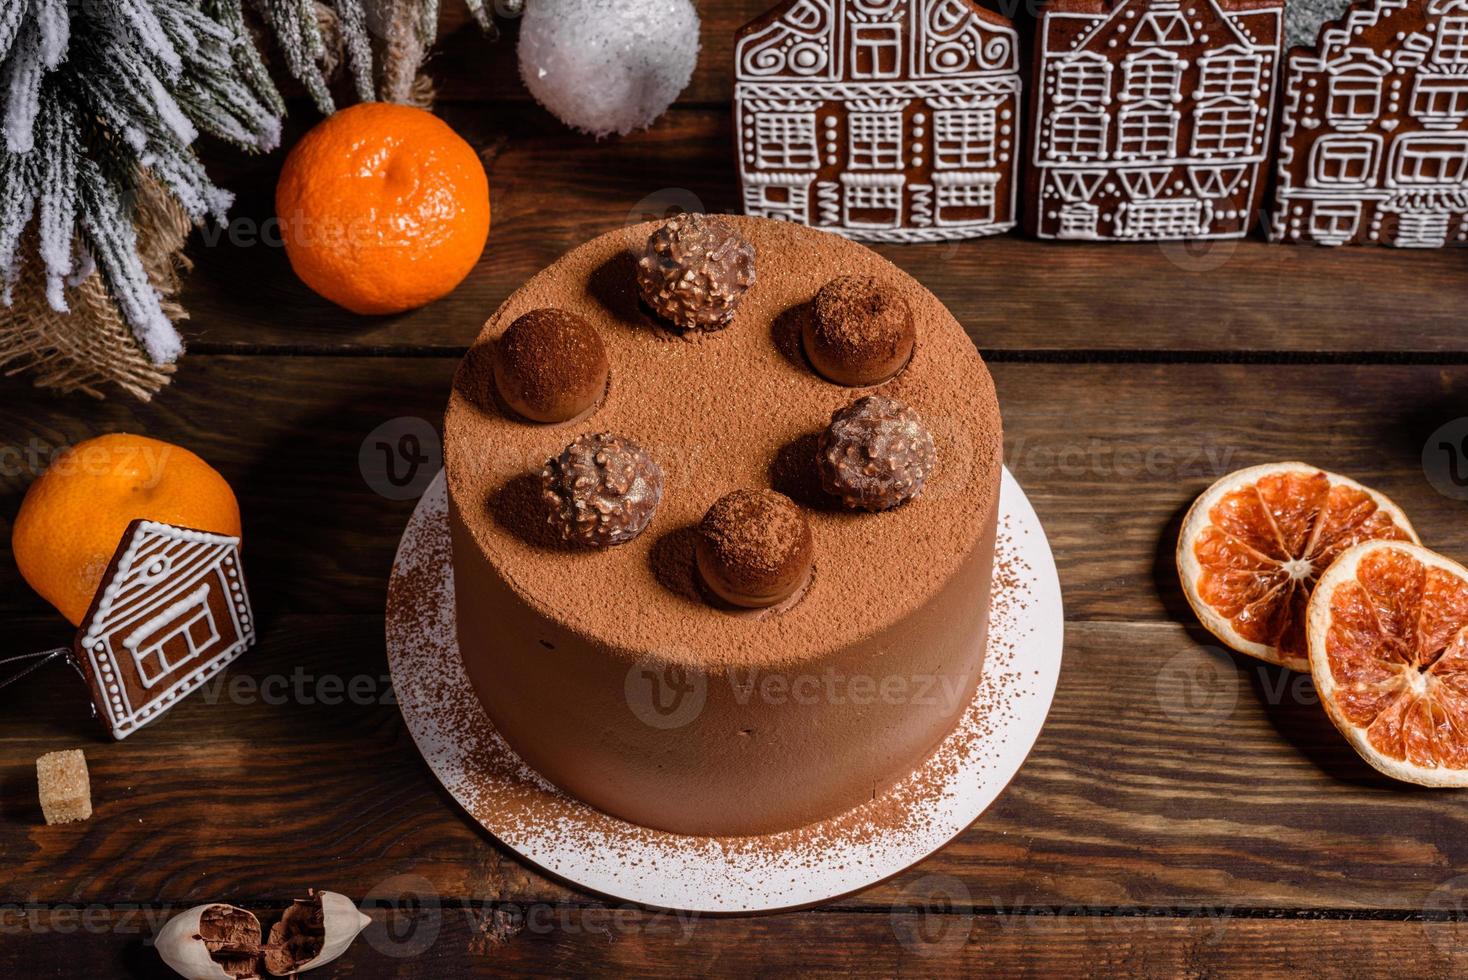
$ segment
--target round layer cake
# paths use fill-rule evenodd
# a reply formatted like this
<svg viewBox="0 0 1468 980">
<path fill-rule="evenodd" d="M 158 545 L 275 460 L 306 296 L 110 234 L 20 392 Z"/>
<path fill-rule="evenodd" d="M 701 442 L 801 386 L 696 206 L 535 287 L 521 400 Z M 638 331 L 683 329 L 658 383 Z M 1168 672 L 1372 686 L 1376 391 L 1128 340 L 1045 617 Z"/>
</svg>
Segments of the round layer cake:
<svg viewBox="0 0 1468 980">
<path fill-rule="evenodd" d="M 865 803 L 916 768 L 955 726 L 974 693 L 983 666 L 1002 459 L 1001 422 L 992 379 L 969 338 L 942 303 L 912 278 L 862 245 L 796 224 L 732 216 L 724 219 L 754 247 L 756 278 L 726 329 L 683 333 L 662 322 L 638 299 L 637 262 L 657 222 L 626 228 L 577 247 L 523 286 L 490 319 L 458 370 L 444 424 L 459 645 L 469 677 L 499 732 L 525 761 L 562 789 L 617 817 L 656 829 L 695 835 L 754 835 L 796 828 Z M 700 522 L 716 500 L 738 489 L 779 490 L 805 511 L 814 545 L 814 569 L 794 599 L 764 610 L 738 610 L 709 593 L 695 567 Z M 604 549 L 567 546 L 551 532 L 541 492 L 541 468 L 578 436 L 607 432 L 632 441 L 655 459 L 663 474 L 662 498 L 644 532 Z M 823 490 L 817 467 L 818 443 L 834 412 L 873 392 L 898 399 L 917 412 L 933 437 L 937 458 L 919 495 L 886 511 L 851 510 Z M 534 423 L 513 412 L 496 390 L 495 345 L 515 319 L 540 308 L 573 313 L 596 329 L 611 367 L 600 403 L 568 423 Z M 842 275 L 869 276 L 908 303 L 918 331 L 911 358 L 897 376 L 872 389 L 828 382 L 804 358 L 801 337 L 822 286 Z"/>
</svg>

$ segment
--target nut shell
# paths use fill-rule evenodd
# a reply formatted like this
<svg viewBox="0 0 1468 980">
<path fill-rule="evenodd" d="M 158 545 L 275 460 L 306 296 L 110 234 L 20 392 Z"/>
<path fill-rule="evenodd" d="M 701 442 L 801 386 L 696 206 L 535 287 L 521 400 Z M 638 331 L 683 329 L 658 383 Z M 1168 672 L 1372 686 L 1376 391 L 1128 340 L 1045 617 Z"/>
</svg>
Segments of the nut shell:
<svg viewBox="0 0 1468 980">
<path fill-rule="evenodd" d="M 349 898 L 336 892 L 311 890 L 308 898 L 297 900 L 271 928 L 269 942 L 262 942 L 260 919 L 247 910 L 222 903 L 199 905 L 171 918 L 158 932 L 153 943 L 164 963 L 187 980 L 242 980 L 262 976 L 292 976 L 326 964 L 340 957 L 371 920 Z"/>
<path fill-rule="evenodd" d="M 527 312 L 511 323 L 495 344 L 493 366 L 496 388 L 505 404 L 524 419 L 544 423 L 564 422 L 579 417 L 594 407 L 606 392 L 610 366 L 608 354 L 598 331 L 581 316 L 561 309 L 543 308 Z"/>
<path fill-rule="evenodd" d="M 935 442 L 916 411 L 900 401 L 880 394 L 861 398 L 834 413 L 830 424 L 818 441 L 818 466 L 824 490 L 840 498 L 847 508 L 874 511 L 888 510 L 919 495 L 936 462 Z"/>
<path fill-rule="evenodd" d="M 329 891 L 317 891 L 312 889 L 307 899 L 298 899 L 271 928 L 269 938 L 270 949 L 264 952 L 267 971 L 277 976 L 290 976 L 322 966 L 340 957 L 371 921 L 347 896 Z M 301 952 L 314 952 L 302 962 L 296 958 Z"/>
<path fill-rule="evenodd" d="M 186 980 L 237 980 L 242 976 L 258 975 L 261 930 L 259 919 L 247 910 L 221 903 L 211 903 L 191 908 L 169 919 L 154 937 L 154 945 L 165 964 Z M 231 950 L 240 949 L 239 955 L 223 954 L 231 967 L 228 971 L 211 954 L 209 943 L 226 944 Z"/>
<path fill-rule="evenodd" d="M 818 373 L 829 380 L 846 386 L 870 386 L 888 380 L 900 371 L 910 360 L 916 341 L 916 329 L 909 304 L 901 293 L 872 276 L 838 276 L 824 285 L 816 295 L 813 314 L 805 323 L 802 332 L 803 345 L 807 358 Z"/>
<path fill-rule="evenodd" d="M 730 225 L 717 217 L 696 213 L 684 213 L 665 222 L 649 238 L 637 268 L 638 290 L 644 302 L 661 318 L 684 330 L 714 331 L 726 327 L 733 318 L 745 292 L 756 282 L 755 248 Z"/>
<path fill-rule="evenodd" d="M 542 495 L 550 510 L 548 519 L 564 542 L 595 548 L 611 547 L 634 539 L 646 528 L 662 498 L 663 473 L 655 459 L 632 440 L 609 433 L 582 435 L 546 463 L 541 473 Z"/>
<path fill-rule="evenodd" d="M 808 582 L 813 564 L 814 539 L 806 514 L 790 498 L 770 489 L 741 489 L 722 496 L 709 510 L 701 522 L 695 552 L 697 567 L 702 581 L 715 595 L 735 606 L 755 609 L 776 605 L 795 594 Z"/>
</svg>

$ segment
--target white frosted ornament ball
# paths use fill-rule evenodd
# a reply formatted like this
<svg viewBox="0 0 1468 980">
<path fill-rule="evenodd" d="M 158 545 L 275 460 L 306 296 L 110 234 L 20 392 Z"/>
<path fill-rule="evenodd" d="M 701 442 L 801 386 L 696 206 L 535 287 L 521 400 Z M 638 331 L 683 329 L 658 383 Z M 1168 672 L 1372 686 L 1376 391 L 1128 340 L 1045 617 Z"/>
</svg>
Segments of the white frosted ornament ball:
<svg viewBox="0 0 1468 980">
<path fill-rule="evenodd" d="M 614 133 L 622 135 L 648 126 L 661 115 L 689 83 L 699 51 L 699 19 L 691 0 L 527 0 L 520 28 L 518 56 L 522 80 L 536 100 L 569 126 L 601 137 Z"/>
</svg>

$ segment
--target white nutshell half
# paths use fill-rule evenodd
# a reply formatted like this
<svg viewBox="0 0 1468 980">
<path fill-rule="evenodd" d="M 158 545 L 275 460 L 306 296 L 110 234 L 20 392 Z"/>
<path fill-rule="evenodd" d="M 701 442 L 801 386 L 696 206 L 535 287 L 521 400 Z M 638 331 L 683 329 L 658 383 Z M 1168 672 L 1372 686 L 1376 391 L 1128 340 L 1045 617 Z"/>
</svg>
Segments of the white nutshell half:
<svg viewBox="0 0 1468 980">
<path fill-rule="evenodd" d="M 296 972 L 303 972 L 326 964 L 340 957 L 363 930 L 371 923 L 370 917 L 362 913 L 351 899 L 339 893 L 320 890 L 317 894 L 321 902 L 325 934 L 322 951 L 315 957 L 296 967 Z"/>
<path fill-rule="evenodd" d="M 194 907 L 170 919 L 155 936 L 154 945 L 163 961 L 172 969 L 187 980 L 236 980 L 212 959 L 205 941 L 200 937 L 201 920 L 205 912 L 216 908 L 242 914 L 254 920 L 254 932 L 257 943 L 260 932 L 259 921 L 251 912 L 222 903 L 212 903 Z"/>
</svg>

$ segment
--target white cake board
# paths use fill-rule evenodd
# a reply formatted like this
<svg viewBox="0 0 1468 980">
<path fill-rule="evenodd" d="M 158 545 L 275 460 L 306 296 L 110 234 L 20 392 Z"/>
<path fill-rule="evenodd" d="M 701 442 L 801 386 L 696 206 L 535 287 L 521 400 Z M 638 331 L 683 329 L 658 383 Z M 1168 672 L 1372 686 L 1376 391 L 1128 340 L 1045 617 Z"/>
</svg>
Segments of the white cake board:
<svg viewBox="0 0 1468 980">
<path fill-rule="evenodd" d="M 562 793 L 523 763 L 499 736 L 471 689 L 457 647 L 445 479 L 441 472 L 419 502 L 400 543 L 388 591 L 387 654 L 396 695 L 411 735 L 437 778 L 468 814 L 501 842 L 543 870 L 590 891 L 641 905 L 709 913 L 763 912 L 817 905 L 862 889 L 905 870 L 941 848 L 976 820 L 1017 773 L 1041 731 L 1057 683 L 1062 655 L 1063 614 L 1057 571 L 1044 531 L 1022 489 L 1006 469 L 1003 474 L 988 656 L 979 688 L 961 724 L 918 771 L 883 796 L 844 815 L 794 832 L 750 838 L 696 838 L 649 830 L 618 820 Z"/>
</svg>

